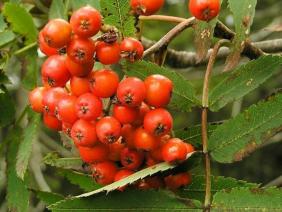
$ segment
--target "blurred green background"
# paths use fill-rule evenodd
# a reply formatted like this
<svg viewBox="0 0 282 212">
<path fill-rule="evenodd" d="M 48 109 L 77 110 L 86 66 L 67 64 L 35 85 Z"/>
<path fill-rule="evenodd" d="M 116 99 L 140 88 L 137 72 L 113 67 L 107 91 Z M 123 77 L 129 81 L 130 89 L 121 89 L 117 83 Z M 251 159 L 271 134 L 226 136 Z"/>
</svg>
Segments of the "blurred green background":
<svg viewBox="0 0 282 212">
<path fill-rule="evenodd" d="M 212 168 L 214 174 L 236 177 L 234 178 L 265 184 L 282 175 L 282 134 L 280 133 L 271 140 L 267 145 L 253 153 L 243 161 L 225 165 L 213 163 Z M 81 192 L 76 187 L 72 186 L 68 183 L 52 168 L 45 166 L 39 162 L 45 154 L 54 151 L 59 151 L 62 156 L 70 156 L 70 152 L 64 149 L 59 140 L 58 134 L 50 131 L 42 126 L 39 138 L 34 146 L 33 155 L 31 161 L 31 167 L 30 182 L 41 182 L 43 187 L 50 186 L 54 192 L 66 194 L 73 194 Z M 268 29 L 277 26 L 282 26 L 282 16 L 281 12 L 282 4 L 282 0 L 258 0 L 257 8 L 250 39 L 253 41 L 258 41 L 282 38 L 282 32 L 277 32 Z M 265 84 L 248 95 L 241 100 L 229 105 L 220 111 L 209 115 L 209 121 L 214 122 L 228 119 L 246 108 L 271 94 L 282 85 L 282 74 L 272 78 Z M 21 82 L 27 70 L 24 59 L 15 56 L 10 59 L 5 71 L 12 82 L 7 88 L 12 92 L 13 99 L 16 105 L 16 114 L 20 114 L 27 103 L 27 95 L 28 91 L 24 89 Z M 50 0 L 43 1 L 37 0 L 22 1 L 30 11 L 38 28 L 40 28 L 46 23 L 48 16 L 43 12 L 42 8 L 47 8 L 52 4 Z M 174 26 L 174 24 L 154 21 L 149 21 L 144 24 L 143 36 L 151 40 L 157 41 L 159 39 Z M 165 7 L 158 13 L 161 14 L 184 17 L 189 17 L 190 15 L 187 11 L 187 0 L 166 0 Z M 200 111 L 195 109 L 189 113 L 179 113 L 174 110 L 175 120 L 175 129 L 187 126 L 189 127 L 200 123 Z M 201 91 L 201 82 L 203 78 L 205 69 L 204 65 L 182 69 L 169 68 L 176 70 L 183 75 L 195 85 L 198 89 L 199 94 Z M 193 43 L 194 35 L 193 31 L 190 29 L 184 32 L 171 43 L 170 48 L 181 50 L 194 51 L 195 47 Z M 3 155 L 0 155 L 0 212 L 5 211 L 5 193 L 6 185 L 5 176 L 6 164 Z M 233 30 L 233 17 L 227 7 L 226 0 L 224 0 L 219 19 Z M 223 68 L 224 64 L 224 60 L 220 60 L 216 62 L 215 73 L 218 74 Z M 7 133 L 8 128 L 2 128 L 0 134 L 0 143 Z M 24 44 L 20 41 L 8 47 L 12 49 L 17 49 Z M 3 60 L 5 56 L 5 48 L 1 49 L 0 60 Z M 0 0 L 0 9 L 5 1 Z M 248 60 L 243 57 L 242 62 Z M 38 59 L 40 63 L 43 59 Z M 48 185 L 45 185 L 45 179 Z M 216 76 L 214 82 L 216 83 Z"/>
</svg>

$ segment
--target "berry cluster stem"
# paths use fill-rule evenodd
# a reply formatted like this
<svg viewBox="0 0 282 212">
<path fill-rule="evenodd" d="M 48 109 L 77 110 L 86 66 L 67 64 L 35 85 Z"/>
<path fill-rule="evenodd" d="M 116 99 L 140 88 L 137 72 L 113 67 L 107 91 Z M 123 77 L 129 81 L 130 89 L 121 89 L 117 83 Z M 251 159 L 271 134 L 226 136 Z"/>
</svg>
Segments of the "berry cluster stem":
<svg viewBox="0 0 282 212">
<path fill-rule="evenodd" d="M 205 182 L 206 180 L 205 194 L 204 211 L 210 211 L 211 201 L 211 167 L 210 156 L 208 150 L 208 110 L 209 104 L 208 106 L 209 98 L 209 83 L 211 76 L 216 57 L 220 48 L 224 43 L 229 42 L 226 40 L 219 40 L 215 45 L 213 49 L 213 51 L 209 59 L 209 60 L 205 76 L 203 89 L 202 104 L 202 120 L 201 118 L 202 124 L 201 130 L 202 132 L 202 139 L 203 151 L 205 159 Z"/>
</svg>

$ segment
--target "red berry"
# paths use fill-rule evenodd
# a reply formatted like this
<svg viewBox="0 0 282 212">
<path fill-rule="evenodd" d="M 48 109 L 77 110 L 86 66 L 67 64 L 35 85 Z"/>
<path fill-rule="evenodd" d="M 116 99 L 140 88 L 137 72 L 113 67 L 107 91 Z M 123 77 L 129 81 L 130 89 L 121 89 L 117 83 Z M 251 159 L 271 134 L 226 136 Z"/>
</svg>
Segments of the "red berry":
<svg viewBox="0 0 282 212">
<path fill-rule="evenodd" d="M 135 173 L 134 172 L 134 171 L 126 169 L 122 169 L 118 171 L 115 176 L 114 181 L 118 181 L 127 177 Z"/>
<path fill-rule="evenodd" d="M 128 148 L 124 148 L 121 152 L 121 157 L 120 161 L 123 166 L 128 169 L 133 170 L 137 170 L 142 164 L 144 159 L 144 155 L 143 153 L 136 150 L 130 149 Z"/>
<path fill-rule="evenodd" d="M 139 113 L 137 118 L 134 122 L 133 125 L 135 126 L 139 126 L 143 125 L 144 118 L 146 114 L 150 111 L 150 108 L 146 103 L 142 102 L 142 103 L 139 107 Z"/>
<path fill-rule="evenodd" d="M 97 122 L 96 128 L 96 132 L 99 139 L 102 143 L 107 144 L 111 144 L 117 141 L 119 138 L 121 134 L 121 125 L 114 117 L 108 116 L 109 117 L 104 117 Z"/>
<path fill-rule="evenodd" d="M 150 134 L 142 127 L 141 127 L 137 129 L 134 134 L 134 142 L 136 149 L 147 150 L 145 151 L 150 151 L 157 148 L 158 147 L 160 143 L 158 138 L 157 138 L 151 134 Z"/>
<path fill-rule="evenodd" d="M 51 88 L 49 89 L 45 92 L 44 93 L 42 102 L 44 106 L 44 112 L 49 113 L 47 114 L 51 115 L 55 116 L 57 112 L 57 106 L 60 100 L 64 97 L 68 95 L 66 91 L 62 88 L 56 87 L 58 88 Z"/>
<path fill-rule="evenodd" d="M 167 162 L 182 161 L 186 159 L 187 153 L 187 149 L 185 143 L 181 140 L 177 138 L 171 138 L 167 143 L 163 145 L 162 150 L 162 155 L 163 159 Z"/>
<path fill-rule="evenodd" d="M 67 45 L 71 39 L 71 32 L 72 32 L 70 24 L 66 21 L 62 19 L 53 19 L 48 22 L 43 29 L 42 32 L 45 41 L 50 47 L 57 48 L 61 48 Z"/>
<path fill-rule="evenodd" d="M 134 122 L 138 116 L 139 113 L 138 108 L 130 107 L 119 105 L 114 105 L 113 110 L 113 117 L 114 117 L 122 124 L 129 124 Z"/>
<path fill-rule="evenodd" d="M 188 8 L 191 14 L 197 18 L 198 19 L 204 21 L 209 21 L 215 17 L 219 14 L 220 6 L 220 0 L 190 0 L 189 3 Z"/>
<path fill-rule="evenodd" d="M 98 141 L 97 139 L 95 123 L 92 123 L 81 119 L 77 121 L 76 121 L 73 126 L 71 130 L 71 136 L 76 146 L 82 146 L 91 147 L 95 145 Z"/>
<path fill-rule="evenodd" d="M 84 119 L 90 121 L 94 120 L 100 116 L 102 114 L 103 106 L 101 99 L 100 99 L 91 93 L 86 93 L 77 98 L 76 107 L 77 116 L 82 119 Z"/>
<path fill-rule="evenodd" d="M 135 148 L 134 139 L 134 135 L 135 129 L 132 125 L 128 124 L 126 124 L 122 126 L 121 131 L 121 135 L 123 140 L 126 144 L 127 146 L 131 148 Z"/>
<path fill-rule="evenodd" d="M 93 59 L 95 51 L 95 46 L 94 41 L 90 39 L 74 38 L 70 43 L 68 46 L 67 50 L 67 54 L 70 59 L 74 62 L 80 64 L 86 64 L 90 63 Z"/>
<path fill-rule="evenodd" d="M 155 189 L 159 189 L 163 187 L 164 185 L 162 178 L 158 176 L 153 176 L 155 177 L 148 177 L 142 180 L 141 181 L 138 185 L 138 188 L 142 190 Z"/>
<path fill-rule="evenodd" d="M 105 65 L 109 65 L 118 63 L 120 59 L 120 45 L 116 42 L 112 43 L 108 43 L 101 41 L 97 43 L 96 48 L 96 55 L 99 61 L 100 62 Z"/>
<path fill-rule="evenodd" d="M 43 84 L 47 84 L 51 87 L 64 87 L 67 82 L 70 78 L 70 74 L 66 66 L 65 61 L 65 57 L 60 55 L 54 55 L 52 56 L 51 56 L 43 63 L 41 71 Z"/>
<path fill-rule="evenodd" d="M 142 102 L 145 98 L 146 94 L 146 90 L 144 82 L 138 78 L 134 77 L 131 77 L 124 79 L 119 85 L 117 89 L 117 97 L 118 99 L 121 103 L 122 104 L 126 106 L 133 107 L 140 106 Z"/>
<path fill-rule="evenodd" d="M 171 80 L 164 76 L 160 75 L 152 75 L 148 77 L 147 77 L 144 82 L 145 83 L 146 91 L 146 100 L 145 98 L 146 103 L 154 107 L 165 107 L 170 101 L 171 96 L 173 87 L 173 84 Z"/>
<path fill-rule="evenodd" d="M 101 162 L 107 160 L 108 155 L 109 151 L 108 147 L 105 145 L 98 143 L 96 145 L 92 147 L 88 147 L 78 146 L 79 153 L 82 160 L 86 163 L 94 163 Z"/>
<path fill-rule="evenodd" d="M 60 131 L 62 129 L 62 125 L 61 121 L 58 120 L 55 116 L 47 114 L 44 114 L 43 117 L 43 121 L 45 125 L 46 126 L 51 129 L 58 131 Z"/>
<path fill-rule="evenodd" d="M 88 75 L 92 70 L 94 65 L 94 59 L 89 61 L 88 63 L 82 64 L 77 63 L 73 61 L 68 57 L 66 57 L 66 66 L 68 70 L 72 76 L 80 77 L 84 77 Z"/>
<path fill-rule="evenodd" d="M 91 166 L 93 177 L 98 184 L 105 185 L 109 184 L 113 182 L 116 174 L 118 170 L 114 162 L 108 161 L 104 161 L 106 162 L 99 162 L 101 163 L 94 164 Z"/>
<path fill-rule="evenodd" d="M 86 6 L 79 9 L 73 13 L 70 19 L 70 24 L 75 34 L 81 37 L 91 37 L 98 33 L 101 27 L 102 22 L 102 18 L 101 15 L 98 10 L 95 9 L 89 6 Z"/>
<path fill-rule="evenodd" d="M 43 98 L 43 97 L 45 93 L 48 89 L 44 87 L 38 87 L 34 89 L 29 93 L 29 97 L 28 95 L 30 105 L 33 111 L 40 113 L 42 113 L 44 111 Z"/>
<path fill-rule="evenodd" d="M 67 136 L 71 137 L 71 130 L 73 125 L 65 122 L 62 122 L 62 130 Z"/>
<path fill-rule="evenodd" d="M 67 97 L 63 97 L 58 103 L 58 114 L 61 121 L 64 122 L 72 124 L 78 119 L 75 108 L 77 98 L 74 96 L 65 96 Z"/>
<path fill-rule="evenodd" d="M 114 180 L 115 182 L 123 179 L 135 173 L 134 172 L 134 171 L 126 169 L 122 169 L 118 171 L 115 176 Z M 126 187 L 127 186 L 124 186 L 117 189 L 120 191 L 124 191 Z"/>
<path fill-rule="evenodd" d="M 38 42 L 39 43 L 39 47 L 41 51 L 41 52 L 48 56 L 50 56 L 58 54 L 58 52 L 56 48 L 53 48 L 48 45 L 45 41 L 44 38 L 42 30 L 41 32 L 40 30 Z"/>
<path fill-rule="evenodd" d="M 173 122 L 172 116 L 170 114 L 167 110 L 160 108 L 158 109 L 156 109 L 152 110 L 145 115 L 144 120 L 144 127 L 146 131 L 157 136 L 165 135 L 165 134 L 169 133 L 172 128 Z"/>
<path fill-rule="evenodd" d="M 114 95 L 116 92 L 119 82 L 119 77 L 115 72 L 110 70 L 109 70 L 104 69 L 100 70 L 92 72 L 91 73 L 89 76 L 89 80 L 91 85 L 91 89 L 94 94 L 95 95 L 102 98 L 108 98 Z"/>
<path fill-rule="evenodd" d="M 164 0 L 153 0 L 155 1 L 149 0 L 131 0 L 130 3 L 131 7 L 134 11 L 136 14 L 141 15 L 151 15 L 157 12 L 164 4 Z"/>
<path fill-rule="evenodd" d="M 71 93 L 76 96 L 80 96 L 86 93 L 89 93 L 90 91 L 90 84 L 88 79 L 86 78 L 82 78 L 74 76 L 72 77 L 71 77 L 70 81 L 70 85 Z"/>
<path fill-rule="evenodd" d="M 187 154 L 194 152 L 195 150 L 194 146 L 188 143 L 185 143 L 187 151 Z"/>
<path fill-rule="evenodd" d="M 178 173 L 180 174 L 170 175 L 164 178 L 165 183 L 167 188 L 171 190 L 175 190 L 181 187 L 183 187 L 191 183 L 192 179 L 191 180 L 191 175 L 188 173 Z"/>
<path fill-rule="evenodd" d="M 125 38 L 121 43 L 120 45 L 121 53 L 122 56 L 132 62 L 137 61 L 135 60 L 139 60 L 142 58 L 144 50 L 142 43 L 134 38 Z"/>
<path fill-rule="evenodd" d="M 126 143 L 120 138 L 121 139 L 117 139 L 119 140 L 111 144 L 108 144 L 109 150 L 109 154 L 108 156 L 109 160 L 116 161 L 120 161 L 120 156 L 122 149 L 124 149 L 126 145 Z"/>
</svg>

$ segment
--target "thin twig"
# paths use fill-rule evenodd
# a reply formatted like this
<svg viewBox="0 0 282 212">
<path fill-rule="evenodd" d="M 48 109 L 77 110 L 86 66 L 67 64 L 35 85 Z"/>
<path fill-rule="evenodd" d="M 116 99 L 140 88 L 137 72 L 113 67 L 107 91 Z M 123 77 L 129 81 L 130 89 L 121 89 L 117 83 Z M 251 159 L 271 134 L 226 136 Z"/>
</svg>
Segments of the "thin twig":
<svg viewBox="0 0 282 212">
<path fill-rule="evenodd" d="M 36 45 L 37 47 L 37 42 L 34 42 L 30 44 L 14 52 L 14 55 L 19 55 L 35 47 Z"/>
<path fill-rule="evenodd" d="M 202 101 L 202 105 L 204 108 L 208 108 L 208 104 L 209 98 L 208 99 L 209 87 L 209 83 L 213 67 L 218 53 L 220 48 L 223 44 L 228 42 L 228 40 L 219 40 L 215 45 L 213 49 L 213 51 L 210 56 L 206 72 L 204 82 L 203 92 Z"/>
<path fill-rule="evenodd" d="M 210 157 L 208 151 L 208 122 L 207 118 L 208 114 L 209 88 L 209 82 L 214 64 L 216 59 L 216 56 L 220 48 L 220 46 L 229 41 L 225 40 L 219 40 L 215 45 L 213 49 L 213 51 L 210 57 L 205 76 L 203 89 L 202 106 L 203 107 L 202 112 L 202 122 L 201 126 L 203 151 L 205 158 L 205 180 L 206 178 L 205 194 L 204 211 L 210 211 L 211 199 L 211 166 Z"/>
<path fill-rule="evenodd" d="M 150 21 L 162 21 L 176 23 L 180 23 L 186 20 L 187 20 L 187 19 L 179 17 L 172 16 L 158 15 L 152 15 L 150 16 L 139 16 L 139 20 Z"/>
<path fill-rule="evenodd" d="M 275 179 L 271 181 L 262 187 L 264 187 L 264 188 L 276 186 L 279 187 L 282 185 L 282 176 L 280 176 Z"/>
<path fill-rule="evenodd" d="M 211 49 L 209 50 L 207 55 L 203 60 L 198 63 L 197 62 L 196 58 L 197 54 L 195 52 L 181 51 L 177 51 L 173 49 L 169 48 L 168 47 L 167 54 L 167 58 L 166 63 L 170 66 L 176 68 L 185 68 L 193 66 L 198 66 L 207 64 L 208 61 L 213 50 Z M 252 43 L 255 47 L 259 48 L 264 52 L 269 54 L 282 52 L 282 39 L 273 39 L 275 40 L 270 40 Z M 220 59 L 225 59 L 230 53 L 230 49 L 227 47 L 221 47 L 219 51 L 217 56 L 217 60 Z M 147 49 L 151 47 L 151 46 L 155 44 L 155 42 L 143 37 L 142 42 L 145 48 Z M 248 57 L 248 55 L 243 52 L 242 55 Z"/>
<path fill-rule="evenodd" d="M 148 49 L 144 52 L 144 57 L 153 53 L 157 51 L 165 46 L 166 46 L 180 33 L 186 29 L 194 25 L 195 23 L 195 18 L 190 18 L 180 23 L 176 26 L 170 31 L 161 39 Z"/>
</svg>

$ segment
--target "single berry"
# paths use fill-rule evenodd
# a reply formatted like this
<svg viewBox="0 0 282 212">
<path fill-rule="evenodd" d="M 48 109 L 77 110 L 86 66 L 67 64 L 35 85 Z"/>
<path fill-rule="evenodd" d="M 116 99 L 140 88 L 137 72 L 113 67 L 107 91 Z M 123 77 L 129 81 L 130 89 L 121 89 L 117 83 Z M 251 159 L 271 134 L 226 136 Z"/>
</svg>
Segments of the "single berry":
<svg viewBox="0 0 282 212">
<path fill-rule="evenodd" d="M 121 134 L 121 125 L 118 121 L 118 120 L 113 117 L 109 116 L 108 117 L 104 117 L 97 122 L 96 131 L 98 138 L 102 143 L 107 144 L 111 144 L 117 141 L 119 138 Z"/>
<path fill-rule="evenodd" d="M 131 7 L 136 14 L 141 15 L 152 15 L 158 11 L 164 4 L 164 0 L 153 0 L 155 1 L 149 0 L 131 0 L 130 3 Z"/>
<path fill-rule="evenodd" d="M 190 0 L 188 6 L 190 13 L 198 19 L 204 21 L 209 21 L 216 17 L 219 13 L 220 9 L 220 0 Z"/>
<path fill-rule="evenodd" d="M 142 165 L 144 158 L 144 154 L 141 152 L 133 149 L 125 148 L 121 151 L 121 157 L 120 161 L 123 166 L 128 169 L 132 170 L 136 170 Z"/>
<path fill-rule="evenodd" d="M 58 113 L 58 118 L 63 122 L 69 123 L 72 124 L 78 119 L 75 108 L 77 97 L 73 96 L 64 96 L 58 103 L 58 107 L 57 111 Z"/>
<path fill-rule="evenodd" d="M 37 112 L 38 113 L 42 113 L 44 111 L 43 98 L 43 97 L 45 93 L 48 89 L 44 87 L 37 87 L 30 92 L 28 96 L 30 105 L 33 111 Z"/>
<path fill-rule="evenodd" d="M 170 101 L 172 93 L 173 88 L 173 84 L 171 80 L 166 77 L 162 75 L 152 75 L 148 77 L 147 77 L 144 82 L 145 83 L 146 91 L 146 96 L 145 100 L 147 104 L 156 108 L 163 107 L 167 106 Z"/>
<path fill-rule="evenodd" d="M 79 9 L 73 13 L 70 19 L 70 24 L 75 34 L 81 37 L 89 38 L 97 34 L 99 31 L 101 27 L 102 22 L 102 18 L 100 12 L 94 8 L 89 6 L 86 6 Z"/>
<path fill-rule="evenodd" d="M 88 76 L 89 80 L 93 94 L 99 97 L 104 98 L 108 98 L 113 96 L 116 92 L 119 82 L 119 77 L 114 71 L 110 70 L 102 69 L 103 70 L 94 71 Z"/>
<path fill-rule="evenodd" d="M 122 57 L 129 60 L 129 61 L 133 62 L 141 59 L 143 55 L 144 49 L 144 48 L 141 42 L 134 38 L 133 38 L 129 37 L 131 38 L 126 38 L 122 41 L 120 45 L 121 53 Z"/>
<path fill-rule="evenodd" d="M 140 106 L 143 101 L 145 98 L 146 94 L 146 90 L 145 85 L 143 81 L 136 77 L 129 77 L 120 82 L 120 83 L 117 89 L 117 96 L 118 100 L 122 103 L 120 104 L 131 107 L 135 107 Z"/>
<path fill-rule="evenodd" d="M 98 60 L 98 61 L 105 65 L 110 65 L 118 63 L 120 59 L 120 52 L 121 54 L 120 45 L 116 42 L 112 43 L 108 43 L 101 41 L 96 44 L 96 56 Z"/>
<path fill-rule="evenodd" d="M 163 145 L 162 150 L 162 155 L 163 159 L 167 162 L 173 162 L 182 161 L 186 159 L 187 153 L 187 149 L 185 143 L 181 140 L 177 138 L 171 138 L 167 143 Z"/>
<path fill-rule="evenodd" d="M 144 127 L 146 131 L 156 136 L 161 136 L 166 134 L 169 133 L 172 128 L 173 124 L 173 120 L 171 114 L 166 110 L 162 108 L 158 108 L 150 111 L 145 115 L 144 120 Z"/>
<path fill-rule="evenodd" d="M 55 48 L 61 48 L 65 46 L 69 43 L 71 39 L 71 35 L 72 31 L 70 24 L 66 21 L 62 19 L 52 19 L 46 24 L 42 31 L 43 36 L 45 41 L 48 45 L 49 46 Z"/>
<path fill-rule="evenodd" d="M 41 69 L 42 79 L 43 84 L 52 87 L 64 87 L 69 80 L 70 78 L 70 74 L 66 66 L 65 61 L 65 57 L 60 55 L 52 55 L 54 56 L 50 56 L 43 64 Z"/>
<path fill-rule="evenodd" d="M 78 150 L 81 158 L 83 162 L 88 163 L 94 163 L 101 162 L 107 160 L 109 152 L 108 146 L 98 143 L 97 144 L 91 147 L 78 146 Z"/>
<path fill-rule="evenodd" d="M 102 162 L 91 165 L 91 168 L 93 177 L 98 184 L 105 185 L 110 184 L 115 181 L 114 180 L 116 174 L 118 170 L 114 162 L 109 161 L 106 161 Z"/>
<path fill-rule="evenodd" d="M 102 113 L 103 105 L 101 99 L 100 99 L 91 93 L 86 93 L 80 96 L 79 96 L 76 102 L 76 112 L 78 117 L 85 120 L 92 121 L 99 117 Z"/>
</svg>

